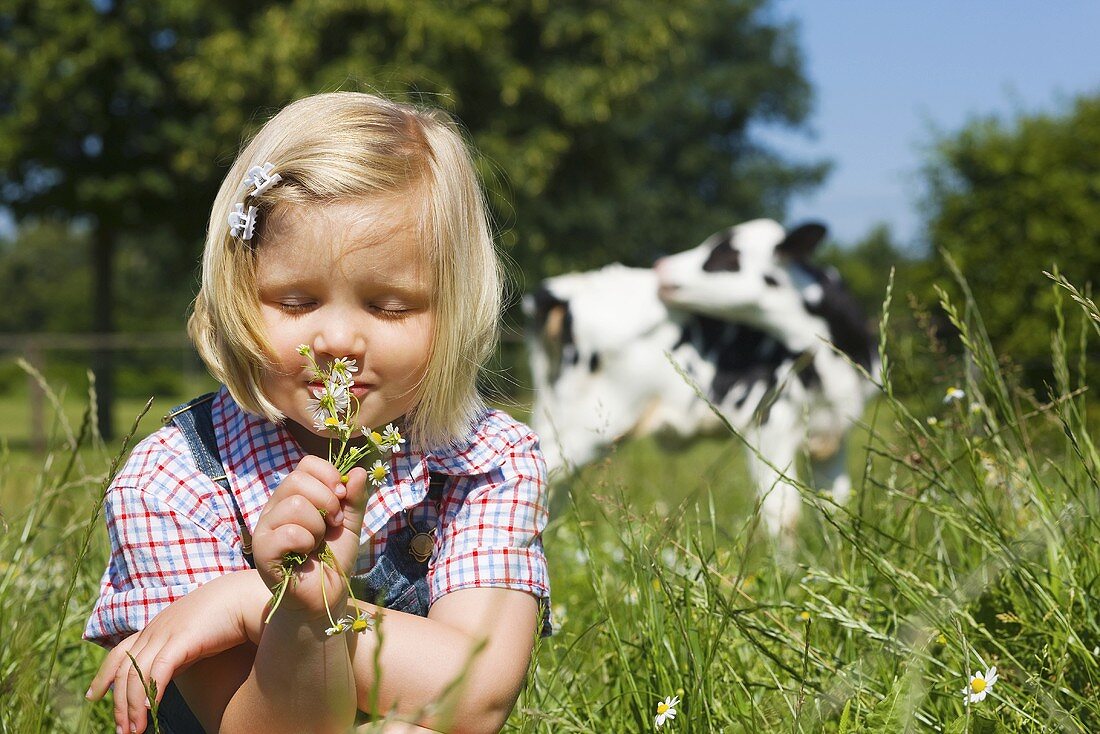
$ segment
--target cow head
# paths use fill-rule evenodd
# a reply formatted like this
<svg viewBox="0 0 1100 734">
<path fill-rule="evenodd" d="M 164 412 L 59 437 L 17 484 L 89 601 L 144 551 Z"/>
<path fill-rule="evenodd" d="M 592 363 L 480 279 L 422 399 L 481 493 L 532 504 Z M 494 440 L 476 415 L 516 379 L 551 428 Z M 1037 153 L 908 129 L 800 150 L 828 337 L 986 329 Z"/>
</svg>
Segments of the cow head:
<svg viewBox="0 0 1100 734">
<path fill-rule="evenodd" d="M 824 270 L 811 262 L 812 255 L 826 234 L 826 227 L 817 223 L 804 224 L 788 232 L 774 220 L 756 219 L 718 232 L 693 249 L 658 260 L 655 266 L 661 300 L 671 307 L 718 318 L 724 321 L 748 324 L 767 332 L 795 353 L 820 347 L 822 338 L 831 341 L 857 363 L 870 368 L 873 358 L 868 331 L 860 308 L 833 269 Z"/>
</svg>

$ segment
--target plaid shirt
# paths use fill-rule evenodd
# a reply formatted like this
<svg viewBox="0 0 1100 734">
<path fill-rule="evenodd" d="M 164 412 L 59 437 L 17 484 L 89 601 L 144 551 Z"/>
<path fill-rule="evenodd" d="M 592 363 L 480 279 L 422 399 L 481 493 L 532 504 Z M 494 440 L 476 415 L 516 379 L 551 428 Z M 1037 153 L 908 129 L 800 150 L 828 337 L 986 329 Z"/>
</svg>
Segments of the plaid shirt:
<svg viewBox="0 0 1100 734">
<path fill-rule="evenodd" d="M 474 587 L 501 587 L 526 591 L 548 602 L 549 580 L 541 539 L 548 517 L 544 463 L 536 437 L 528 428 L 500 411 L 485 409 L 474 426 L 470 442 L 425 452 L 400 452 L 390 456 L 391 483 L 374 492 L 367 502 L 356 574 L 370 569 L 385 548 L 388 536 L 402 529 L 407 521 L 404 509 L 416 526 L 438 528 L 427 577 L 431 602 L 452 591 Z M 231 500 L 220 485 L 198 470 L 180 429 L 169 425 L 139 442 L 107 492 L 105 514 L 112 551 L 97 600 L 83 637 L 108 647 L 143 627 L 166 606 L 216 576 L 248 568 L 240 547 L 241 541 Z M 223 387 L 211 406 L 219 450 L 230 485 L 247 524 L 253 529 L 272 492 L 305 454 L 284 428 L 242 410 Z M 445 493 L 438 505 L 427 497 L 430 472 L 449 475 Z"/>
</svg>

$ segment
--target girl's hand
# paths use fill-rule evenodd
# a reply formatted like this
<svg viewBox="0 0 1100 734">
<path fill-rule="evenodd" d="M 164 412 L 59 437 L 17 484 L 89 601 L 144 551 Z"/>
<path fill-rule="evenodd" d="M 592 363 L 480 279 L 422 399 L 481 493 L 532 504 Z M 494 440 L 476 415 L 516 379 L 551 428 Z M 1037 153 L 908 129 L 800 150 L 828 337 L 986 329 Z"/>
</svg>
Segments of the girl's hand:
<svg viewBox="0 0 1100 734">
<path fill-rule="evenodd" d="M 323 542 L 328 544 L 342 572 L 346 574 L 352 569 L 358 552 L 366 497 L 367 472 L 358 466 L 349 472 L 346 484 L 342 483 L 340 474 L 332 464 L 315 456 L 306 456 L 280 484 L 264 508 L 253 535 L 253 549 L 257 570 L 269 588 L 274 588 L 282 579 L 282 566 L 285 554 L 296 553 L 311 557 L 297 568 L 280 606 L 314 618 L 327 618 L 325 596 L 334 616 L 341 616 L 347 593 L 345 582 L 337 572 L 324 566 L 312 554 Z"/>
<path fill-rule="evenodd" d="M 89 700 L 99 700 L 113 683 L 115 720 L 122 732 L 145 731 L 148 704 L 145 691 L 126 652 L 135 659 L 146 681 L 156 681 L 158 703 L 175 674 L 195 662 L 248 642 L 246 615 L 262 608 L 269 594 L 253 570 L 235 572 L 213 579 L 166 607 L 141 631 L 126 638 L 110 651 L 97 672 L 86 695 Z"/>
</svg>

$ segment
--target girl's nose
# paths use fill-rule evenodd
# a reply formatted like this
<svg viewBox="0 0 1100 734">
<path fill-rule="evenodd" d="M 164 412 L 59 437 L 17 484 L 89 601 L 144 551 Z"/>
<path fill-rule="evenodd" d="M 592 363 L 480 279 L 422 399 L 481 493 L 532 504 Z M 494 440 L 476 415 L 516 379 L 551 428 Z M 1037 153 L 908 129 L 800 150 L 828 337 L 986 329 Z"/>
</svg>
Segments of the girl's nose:
<svg viewBox="0 0 1100 734">
<path fill-rule="evenodd" d="M 333 358 L 340 357 L 354 357 L 364 352 L 365 340 L 361 330 L 356 327 L 355 320 L 349 316 L 333 315 L 326 319 L 317 333 L 314 346 L 317 354 L 322 354 Z"/>
</svg>

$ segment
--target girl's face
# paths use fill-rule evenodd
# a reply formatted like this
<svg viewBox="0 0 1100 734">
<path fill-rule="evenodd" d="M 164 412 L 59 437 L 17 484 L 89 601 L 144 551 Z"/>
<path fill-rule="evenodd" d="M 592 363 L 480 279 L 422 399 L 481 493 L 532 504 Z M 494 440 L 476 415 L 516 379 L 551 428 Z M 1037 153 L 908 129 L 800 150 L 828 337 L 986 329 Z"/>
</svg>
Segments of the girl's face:
<svg viewBox="0 0 1100 734">
<path fill-rule="evenodd" d="M 275 355 L 275 368 L 263 377 L 262 388 L 273 404 L 287 416 L 287 428 L 307 452 L 326 456 L 329 434 L 316 431 L 307 403 L 317 385 L 297 347 L 309 344 L 322 368 L 338 357 L 354 359 L 358 367 L 352 392 L 360 404 L 358 424 L 374 428 L 396 420 L 416 405 L 430 352 L 434 322 L 431 294 L 432 267 L 417 236 L 417 222 L 407 197 L 393 197 L 347 200 L 320 205 L 278 207 L 269 215 L 257 254 L 256 279 L 261 311 Z"/>
</svg>

